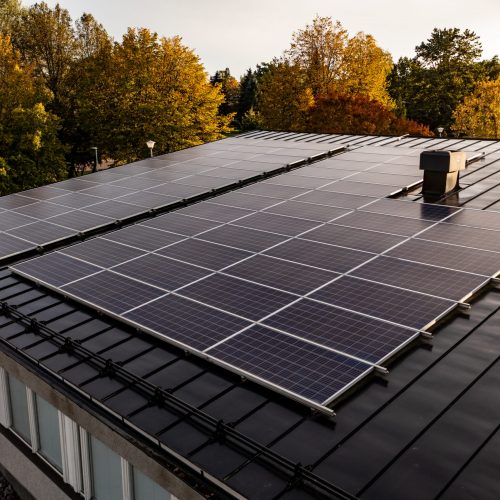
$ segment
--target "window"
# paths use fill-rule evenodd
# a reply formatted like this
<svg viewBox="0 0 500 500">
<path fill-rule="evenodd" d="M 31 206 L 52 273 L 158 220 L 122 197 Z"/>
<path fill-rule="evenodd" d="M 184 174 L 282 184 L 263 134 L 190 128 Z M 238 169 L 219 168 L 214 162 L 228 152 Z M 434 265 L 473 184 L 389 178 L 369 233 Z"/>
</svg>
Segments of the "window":
<svg viewBox="0 0 500 500">
<path fill-rule="evenodd" d="M 162 488 L 156 483 L 144 474 L 135 468 L 133 468 L 133 484 L 134 500 L 173 500 L 174 498 L 168 491 Z"/>
<path fill-rule="evenodd" d="M 9 393 L 12 427 L 17 433 L 29 443 L 31 443 L 29 418 L 27 397 L 26 386 L 14 377 L 9 374 Z"/>
<path fill-rule="evenodd" d="M 39 453 L 47 459 L 54 466 L 61 471 L 62 469 L 61 444 L 60 439 L 58 410 L 38 395 L 36 397 L 36 406 L 39 440 Z"/>
<path fill-rule="evenodd" d="M 122 490 L 121 461 L 120 457 L 101 442 L 92 436 L 90 436 L 90 454 L 92 477 L 92 482 L 93 496 L 98 500 L 122 500 L 123 495 Z"/>
</svg>

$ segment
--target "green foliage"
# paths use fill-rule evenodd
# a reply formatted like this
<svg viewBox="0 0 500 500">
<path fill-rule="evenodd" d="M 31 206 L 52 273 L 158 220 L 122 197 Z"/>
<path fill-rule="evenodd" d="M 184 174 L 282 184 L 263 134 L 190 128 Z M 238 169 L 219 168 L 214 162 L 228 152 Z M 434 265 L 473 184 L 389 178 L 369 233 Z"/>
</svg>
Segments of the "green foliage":
<svg viewBox="0 0 500 500">
<path fill-rule="evenodd" d="M 215 86 L 215 85 L 219 86 L 224 98 L 224 102 L 219 107 L 219 112 L 223 115 L 228 115 L 232 114 L 234 116 L 238 109 L 238 105 L 240 90 L 239 82 L 230 74 L 229 67 L 224 70 L 220 70 L 215 73 L 215 75 L 210 78 L 210 83 Z"/>
<path fill-rule="evenodd" d="M 472 31 L 454 29 L 434 29 L 429 39 L 416 47 L 416 54 L 414 58 L 402 58 L 394 66 L 388 79 L 390 95 L 399 105 L 399 112 L 414 120 L 428 124 L 433 130 L 440 126 L 448 130 L 451 125 L 453 112 L 457 107 L 474 89 L 476 82 L 497 77 L 500 67 L 497 58 L 487 61 L 478 61 L 482 51 L 479 39 Z"/>
</svg>

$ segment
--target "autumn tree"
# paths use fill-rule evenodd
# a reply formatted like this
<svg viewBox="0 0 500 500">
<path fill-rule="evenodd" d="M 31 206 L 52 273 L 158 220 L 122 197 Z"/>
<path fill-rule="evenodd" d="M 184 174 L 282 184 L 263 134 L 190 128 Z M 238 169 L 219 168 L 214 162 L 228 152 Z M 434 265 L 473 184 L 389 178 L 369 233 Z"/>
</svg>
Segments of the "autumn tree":
<svg viewBox="0 0 500 500">
<path fill-rule="evenodd" d="M 22 20 L 13 38 L 14 45 L 20 51 L 24 61 L 33 66 L 35 75 L 43 78 L 47 87 L 54 94 L 50 109 L 57 113 L 61 111 L 64 80 L 75 57 L 76 43 L 72 21 L 68 11 L 57 4 L 53 9 L 43 2 L 30 7 L 23 13 Z"/>
<path fill-rule="evenodd" d="M 465 97 L 464 102 L 458 106 L 453 115 L 454 122 L 451 129 L 458 134 L 470 137 L 483 137 L 487 138 L 500 139 L 500 79 L 497 80 L 480 82 L 470 96 Z"/>
<path fill-rule="evenodd" d="M 311 132 L 333 134 L 365 134 L 398 135 L 409 133 L 413 135 L 432 136 L 432 132 L 426 127 L 415 122 L 401 118 L 378 101 L 361 94 L 355 95 L 349 95 L 341 93 L 331 93 L 326 95 L 316 96 L 314 105 L 308 112 L 307 130 Z"/>
<path fill-rule="evenodd" d="M 138 159 L 144 155 L 145 141 L 151 139 L 156 141 L 155 152 L 164 153 L 218 139 L 227 130 L 230 117 L 219 116 L 218 109 L 224 99 L 220 89 L 211 85 L 199 60 L 192 50 L 183 45 L 179 37 L 161 38 L 146 29 L 129 29 L 122 42 L 114 45 L 107 72 L 94 79 L 95 86 L 88 89 L 93 103 L 87 114 L 94 113 L 94 120 L 102 125 L 93 129 L 96 145 L 111 158 L 122 162 Z"/>
<path fill-rule="evenodd" d="M 0 0 L 0 34 L 13 36 L 12 35 L 18 26 L 23 12 L 23 8 L 21 4 L 20 0 Z"/>
<path fill-rule="evenodd" d="M 286 60 L 277 60 L 268 66 L 268 70 L 263 77 L 259 87 L 259 111 L 263 126 L 268 129 L 279 130 L 304 131 L 307 119 L 307 114 L 314 102 L 312 89 L 307 84 L 307 80 L 298 65 L 292 64 Z"/>
<path fill-rule="evenodd" d="M 14 49 L 8 36 L 0 36 L 0 195 L 58 181 L 65 177 L 66 171 L 63 148 L 57 136 L 58 118 L 46 110 L 44 104 L 50 97 L 34 76 L 32 67 L 22 62 L 19 52 Z"/>
</svg>

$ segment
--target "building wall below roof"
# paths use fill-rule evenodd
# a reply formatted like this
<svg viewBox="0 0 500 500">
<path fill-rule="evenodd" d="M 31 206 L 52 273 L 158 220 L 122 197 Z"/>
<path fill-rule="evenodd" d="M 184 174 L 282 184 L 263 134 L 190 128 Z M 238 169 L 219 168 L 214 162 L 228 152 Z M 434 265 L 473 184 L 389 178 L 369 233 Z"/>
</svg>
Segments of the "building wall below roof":
<svg viewBox="0 0 500 500">
<path fill-rule="evenodd" d="M 60 500 L 72 500 L 60 487 L 60 486 L 34 463 L 28 459 L 24 453 L 12 442 L 0 433 L 0 467 L 8 474 L 16 492 L 24 500 L 41 499 Z"/>
</svg>

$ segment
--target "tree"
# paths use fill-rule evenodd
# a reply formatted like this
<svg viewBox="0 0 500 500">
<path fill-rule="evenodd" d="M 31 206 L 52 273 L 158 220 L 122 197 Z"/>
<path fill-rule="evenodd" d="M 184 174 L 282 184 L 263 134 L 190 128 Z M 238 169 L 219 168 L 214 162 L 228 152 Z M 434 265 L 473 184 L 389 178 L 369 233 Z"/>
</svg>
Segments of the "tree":
<svg viewBox="0 0 500 500">
<path fill-rule="evenodd" d="M 323 94 L 333 90 L 336 83 L 343 70 L 345 59 L 345 51 L 348 41 L 348 33 L 338 21 L 334 24 L 331 18 L 316 16 L 311 25 L 306 25 L 305 29 L 299 30 L 292 35 L 292 42 L 290 48 L 285 52 L 285 56 L 295 65 L 303 70 L 313 94 Z"/>
<path fill-rule="evenodd" d="M 429 136 L 433 135 L 428 128 L 412 121 L 397 117 L 394 113 L 379 102 L 361 94 L 357 95 L 350 95 L 335 93 L 315 97 L 315 102 L 308 115 L 307 130 L 311 132 L 333 134 L 366 134 L 399 135 L 407 133 L 414 135 Z"/>
<path fill-rule="evenodd" d="M 480 82 L 473 93 L 465 98 L 463 103 L 457 107 L 453 115 L 454 123 L 451 128 L 456 133 L 470 137 L 480 137 L 500 139 L 500 79 L 497 80 Z"/>
<path fill-rule="evenodd" d="M 63 179 L 66 174 L 63 148 L 57 137 L 58 118 L 45 110 L 44 102 L 49 96 L 40 86 L 33 73 L 33 68 L 22 63 L 19 52 L 14 49 L 8 36 L 0 36 L 0 195 L 34 187 Z"/>
<path fill-rule="evenodd" d="M 47 87 L 53 94 L 52 110 L 58 113 L 61 105 L 60 101 L 65 77 L 75 57 L 76 43 L 72 21 L 68 11 L 61 8 L 58 3 L 53 9 L 43 2 L 29 7 L 23 15 L 21 23 L 13 39 L 15 47 L 20 50 L 24 61 L 33 65 L 35 74 L 43 78 Z"/>
<path fill-rule="evenodd" d="M 240 88 L 239 83 L 230 73 L 229 67 L 224 70 L 220 70 L 216 71 L 215 75 L 210 78 L 210 83 L 213 85 L 218 85 L 220 88 L 224 97 L 224 101 L 219 108 L 219 112 L 224 115 L 234 114 L 237 112 Z"/>
<path fill-rule="evenodd" d="M 343 69 L 338 86 L 338 91 L 348 95 L 356 95 L 361 94 L 367 96 L 369 99 L 377 101 L 389 108 L 393 108 L 394 104 L 389 95 L 387 89 L 387 77 L 391 71 L 393 63 L 391 55 L 378 46 L 373 36 L 361 32 L 350 38 L 345 48 Z"/>
<path fill-rule="evenodd" d="M 0 35 L 12 35 L 19 23 L 23 10 L 20 0 L 0 0 Z"/>
<path fill-rule="evenodd" d="M 262 78 L 259 89 L 259 111 L 263 126 L 269 129 L 277 130 L 304 131 L 308 112 L 314 102 L 313 94 L 311 88 L 307 86 L 306 79 L 298 66 L 285 60 L 274 62 L 268 66 L 268 70 Z"/>
<path fill-rule="evenodd" d="M 415 48 L 416 54 L 413 59 L 401 58 L 394 67 L 388 80 L 390 94 L 399 107 L 400 114 L 405 114 L 410 118 L 429 125 L 433 130 L 441 126 L 448 130 L 451 125 L 453 112 L 466 96 L 470 94 L 478 81 L 494 78 L 498 75 L 499 67 L 497 58 L 487 61 L 478 61 L 482 51 L 479 36 L 468 30 L 461 31 L 455 27 L 451 29 L 434 29 L 429 39 Z"/>
<path fill-rule="evenodd" d="M 93 99 L 85 98 L 85 102 L 92 103 L 82 111 L 89 123 L 101 123 L 93 128 L 95 145 L 109 157 L 121 162 L 131 161 L 144 156 L 145 140 L 152 139 L 156 141 L 155 149 L 160 154 L 218 139 L 229 130 L 228 124 L 231 118 L 218 115 L 218 109 L 224 99 L 220 88 L 210 85 L 206 74 L 196 55 L 183 45 L 179 37 L 161 38 L 146 29 L 129 29 L 121 44 L 115 44 L 107 72 L 94 80 L 94 86 L 89 85 L 88 94 Z"/>
</svg>

